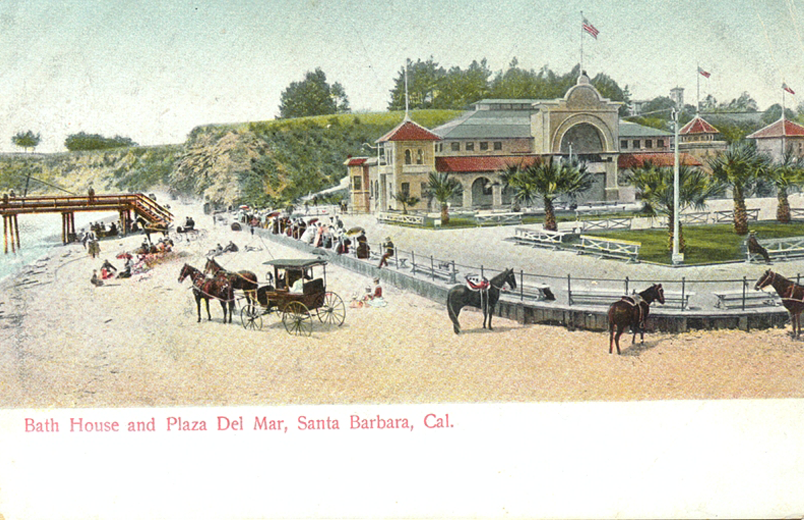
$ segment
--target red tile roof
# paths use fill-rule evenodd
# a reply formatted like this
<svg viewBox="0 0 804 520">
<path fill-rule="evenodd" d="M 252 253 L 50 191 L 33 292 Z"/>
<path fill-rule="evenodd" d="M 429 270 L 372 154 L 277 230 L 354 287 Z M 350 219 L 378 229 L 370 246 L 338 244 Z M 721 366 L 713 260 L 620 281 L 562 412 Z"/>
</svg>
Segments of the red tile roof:
<svg viewBox="0 0 804 520">
<path fill-rule="evenodd" d="M 344 164 L 347 166 L 359 166 L 364 164 L 368 159 L 367 157 L 354 157 L 347 159 L 347 160 Z"/>
<path fill-rule="evenodd" d="M 391 141 L 437 141 L 442 138 L 420 125 L 410 120 L 404 120 L 403 122 L 376 141 L 376 143 Z"/>
<path fill-rule="evenodd" d="M 650 162 L 657 166 L 673 166 L 674 162 L 674 153 L 669 152 L 663 153 L 646 153 L 620 154 L 618 158 L 618 165 L 620 169 L 626 169 L 643 166 L 645 162 Z M 690 154 L 684 153 L 680 153 L 680 160 L 682 165 L 691 166 L 702 166 L 701 162 Z"/>
<path fill-rule="evenodd" d="M 691 134 L 716 134 L 720 133 L 717 129 L 699 116 L 697 116 L 685 125 L 678 133 L 682 135 Z"/>
<path fill-rule="evenodd" d="M 804 126 L 800 125 L 788 120 L 781 120 L 781 119 L 747 136 L 747 138 L 754 139 L 777 138 L 784 136 L 804 136 Z"/>
<path fill-rule="evenodd" d="M 436 170 L 440 172 L 492 172 L 505 169 L 510 165 L 519 165 L 525 167 L 529 166 L 538 160 L 539 156 L 452 156 L 448 157 L 436 157 Z"/>
</svg>

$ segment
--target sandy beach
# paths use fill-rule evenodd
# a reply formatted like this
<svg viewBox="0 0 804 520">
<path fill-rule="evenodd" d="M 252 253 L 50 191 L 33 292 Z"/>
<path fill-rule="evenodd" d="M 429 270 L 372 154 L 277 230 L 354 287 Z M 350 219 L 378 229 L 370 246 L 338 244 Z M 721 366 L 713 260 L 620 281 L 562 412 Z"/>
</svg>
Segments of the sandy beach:
<svg viewBox="0 0 804 520">
<path fill-rule="evenodd" d="M 118 253 L 135 249 L 142 241 L 142 235 L 103 241 L 100 259 L 91 259 L 80 244 L 55 248 L 51 254 L 5 282 L 0 299 L 0 404 L 3 408 L 220 406 L 294 404 L 598 401 L 804 397 L 804 343 L 790 339 L 788 328 L 747 332 L 731 330 L 647 335 L 644 344 L 631 345 L 625 335 L 623 356 L 609 355 L 607 334 L 536 325 L 525 325 L 495 317 L 495 331 L 482 330 L 482 314 L 465 309 L 461 316 L 463 334 L 454 335 L 443 304 L 386 285 L 386 308 L 349 308 L 341 328 L 314 321 L 312 338 L 289 336 L 277 315 L 265 316 L 263 331 L 244 330 L 236 313 L 233 324 L 223 324 L 220 304 L 211 303 L 212 322 L 198 321 L 189 281 L 177 282 L 184 262 L 203 269 L 206 253 L 218 243 L 236 242 L 242 251 L 218 257 L 229 270 L 250 269 L 264 281 L 266 259 L 303 257 L 299 252 L 249 234 L 214 225 L 198 206 L 170 201 L 178 222 L 191 213 L 202 231 L 200 239 L 188 242 L 174 235 L 176 253 L 146 273 L 95 288 L 88 280 L 107 257 L 119 268 Z M 327 268 L 328 288 L 347 300 L 372 282 L 367 278 L 330 264 Z M 246 244 L 261 250 L 244 252 Z"/>
</svg>

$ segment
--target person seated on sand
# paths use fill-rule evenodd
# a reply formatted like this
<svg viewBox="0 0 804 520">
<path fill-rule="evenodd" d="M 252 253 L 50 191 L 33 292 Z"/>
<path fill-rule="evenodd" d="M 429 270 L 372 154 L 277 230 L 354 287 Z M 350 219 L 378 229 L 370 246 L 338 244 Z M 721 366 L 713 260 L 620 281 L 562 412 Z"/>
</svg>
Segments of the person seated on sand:
<svg viewBox="0 0 804 520">
<path fill-rule="evenodd" d="M 123 270 L 118 273 L 117 278 L 130 278 L 132 274 L 132 269 L 134 264 L 133 260 L 130 255 L 126 260 Z"/>
<path fill-rule="evenodd" d="M 231 240 L 223 250 L 223 252 L 237 252 L 239 249 Z"/>
<path fill-rule="evenodd" d="M 113 272 L 117 272 L 117 269 L 110 263 L 107 258 L 101 266 L 101 278 L 105 280 L 106 279 L 113 277 Z"/>
<path fill-rule="evenodd" d="M 94 286 L 98 287 L 103 285 L 103 281 L 98 277 L 97 272 L 96 270 L 93 270 L 93 274 L 91 280 L 91 282 Z"/>
<path fill-rule="evenodd" d="M 195 225 L 195 223 L 193 219 L 189 216 L 187 216 L 185 221 L 184 230 L 193 230 Z"/>
</svg>

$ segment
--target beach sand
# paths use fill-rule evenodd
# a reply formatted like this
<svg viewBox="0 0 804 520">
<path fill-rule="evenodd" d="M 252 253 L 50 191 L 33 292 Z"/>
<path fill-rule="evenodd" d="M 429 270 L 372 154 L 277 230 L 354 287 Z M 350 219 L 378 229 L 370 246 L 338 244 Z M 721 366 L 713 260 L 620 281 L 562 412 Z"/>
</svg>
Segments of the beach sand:
<svg viewBox="0 0 804 520">
<path fill-rule="evenodd" d="M 265 317 L 262 331 L 244 330 L 237 312 L 232 324 L 223 324 L 220 304 L 211 302 L 212 321 L 197 322 L 190 281 L 177 282 L 184 262 L 203 269 L 207 251 L 232 239 L 242 251 L 219 256 L 220 263 L 230 270 L 251 269 L 264 281 L 267 259 L 305 256 L 299 252 L 250 235 L 215 225 L 196 205 L 170 201 L 179 224 L 192 214 L 203 236 L 189 243 L 174 235 L 176 254 L 139 277 L 109 281 L 101 288 L 89 284 L 92 273 L 107 257 L 120 269 L 117 253 L 134 250 L 142 241 L 142 234 L 102 242 L 101 258 L 92 260 L 80 244 L 60 247 L 16 277 L 5 281 L 0 298 L 0 402 L 2 408 L 219 406 L 297 404 L 595 401 L 804 397 L 804 342 L 790 339 L 789 328 L 747 332 L 731 330 L 647 335 L 643 344 L 630 345 L 630 336 L 622 336 L 623 356 L 608 354 L 608 334 L 494 319 L 495 331 L 482 330 L 482 314 L 466 309 L 461 315 L 462 335 L 455 335 L 443 304 L 385 285 L 386 308 L 347 309 L 346 322 L 340 327 L 323 324 L 314 318 L 312 338 L 289 336 L 276 313 Z M 330 264 L 327 268 L 328 288 L 347 301 L 372 283 L 367 278 Z M 263 250 L 244 252 L 246 244 Z"/>
</svg>

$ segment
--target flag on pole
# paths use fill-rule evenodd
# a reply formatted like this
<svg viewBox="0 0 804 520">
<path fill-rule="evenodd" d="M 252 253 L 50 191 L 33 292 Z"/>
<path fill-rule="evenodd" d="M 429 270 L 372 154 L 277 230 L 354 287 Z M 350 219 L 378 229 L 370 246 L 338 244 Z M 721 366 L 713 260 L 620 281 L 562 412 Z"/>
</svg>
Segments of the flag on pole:
<svg viewBox="0 0 804 520">
<path fill-rule="evenodd" d="M 795 93 L 791 88 L 786 85 L 786 83 L 783 83 L 782 88 L 782 89 L 791 94 L 795 95 Z"/>
<path fill-rule="evenodd" d="M 599 31 L 584 17 L 583 16 L 582 26 L 583 30 L 588 33 L 596 39 L 599 33 Z"/>
<path fill-rule="evenodd" d="M 699 66 L 698 69 L 698 73 L 699 73 L 706 78 L 709 78 L 711 75 L 712 74 L 708 72 L 703 69 Z"/>
</svg>

